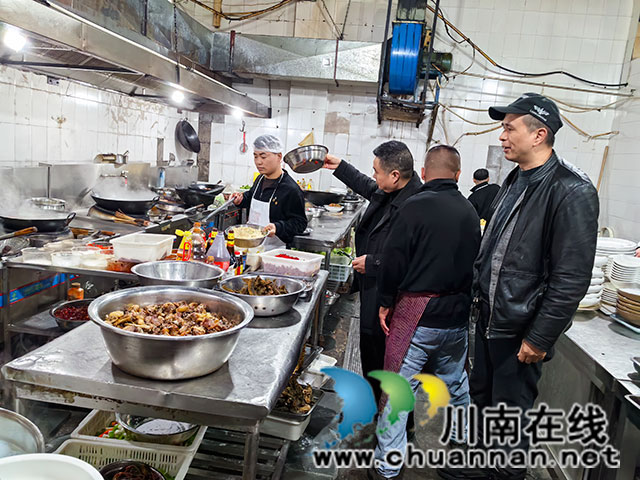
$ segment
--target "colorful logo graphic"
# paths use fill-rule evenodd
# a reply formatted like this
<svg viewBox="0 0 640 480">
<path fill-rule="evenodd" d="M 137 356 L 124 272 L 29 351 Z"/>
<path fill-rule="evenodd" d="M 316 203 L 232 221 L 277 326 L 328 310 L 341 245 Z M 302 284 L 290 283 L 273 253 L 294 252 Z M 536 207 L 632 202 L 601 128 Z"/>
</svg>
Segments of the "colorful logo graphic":
<svg viewBox="0 0 640 480">
<path fill-rule="evenodd" d="M 338 425 L 338 433 L 341 441 L 372 422 L 377 411 L 377 407 L 371 386 L 365 378 L 353 372 L 336 367 L 328 367 L 321 370 L 335 381 L 334 389 L 343 402 L 342 419 Z M 380 387 L 387 397 L 390 410 L 387 419 L 390 425 L 398 421 L 401 411 L 410 412 L 414 410 L 416 401 L 411 385 L 405 378 L 398 374 L 381 370 L 370 372 L 370 377 L 380 381 Z M 420 424 L 425 425 L 437 412 L 438 408 L 444 408 L 449 404 L 450 396 L 445 383 L 436 376 L 428 374 L 419 374 L 414 377 L 421 385 L 428 398 L 426 414 L 427 419 Z"/>
</svg>

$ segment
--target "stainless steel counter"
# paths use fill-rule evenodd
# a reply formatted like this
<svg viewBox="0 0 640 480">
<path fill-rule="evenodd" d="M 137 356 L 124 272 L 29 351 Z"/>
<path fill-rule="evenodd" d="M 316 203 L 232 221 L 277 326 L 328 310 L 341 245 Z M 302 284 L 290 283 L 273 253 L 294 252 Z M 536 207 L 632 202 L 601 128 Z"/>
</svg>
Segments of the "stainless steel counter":
<svg viewBox="0 0 640 480">
<path fill-rule="evenodd" d="M 601 466 L 591 469 L 555 469 L 559 477 L 569 479 L 625 480 L 633 478 L 640 452 L 640 410 L 629 401 L 628 395 L 640 395 L 640 376 L 635 370 L 630 356 L 640 354 L 640 336 L 598 312 L 577 312 L 570 328 L 556 343 L 554 356 L 550 362 L 545 364 L 539 386 L 539 402 L 545 402 L 555 408 L 563 408 L 567 413 L 574 403 L 581 405 L 592 403 L 600 405 L 606 413 L 609 420 L 609 435 L 611 444 L 620 451 L 620 469 L 607 469 Z M 549 449 L 555 457 L 563 448 L 576 449 L 575 443 L 571 445 L 550 445 Z"/>
<path fill-rule="evenodd" d="M 254 478 L 257 449 L 250 448 L 257 440 L 259 424 L 274 406 L 294 368 L 325 289 L 328 273 L 321 270 L 317 276 L 309 302 L 299 301 L 291 311 L 277 317 L 257 318 L 241 332 L 237 346 L 229 361 L 218 371 L 206 376 L 191 380 L 166 382 L 143 379 L 126 374 L 113 366 L 107 354 L 99 327 L 93 324 L 84 325 L 32 352 L 5 365 L 1 371 L 14 389 L 16 398 L 36 400 L 143 415 L 176 419 L 248 432 L 244 479 Z"/>
<path fill-rule="evenodd" d="M 355 225 L 366 207 L 367 203 L 363 202 L 352 212 L 342 212 L 335 214 L 325 212 L 323 216 L 319 218 L 313 218 L 309 221 L 308 226 L 313 231 L 308 235 L 301 236 L 296 236 L 293 241 L 293 247 L 311 251 L 331 251 L 342 238 L 349 233 L 350 229 Z"/>
</svg>

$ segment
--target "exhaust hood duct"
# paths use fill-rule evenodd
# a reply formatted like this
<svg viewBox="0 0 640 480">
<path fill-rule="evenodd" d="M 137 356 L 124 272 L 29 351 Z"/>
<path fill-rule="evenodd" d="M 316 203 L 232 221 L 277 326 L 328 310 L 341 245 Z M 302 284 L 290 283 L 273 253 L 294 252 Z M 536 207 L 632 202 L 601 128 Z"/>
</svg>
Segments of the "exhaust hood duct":
<svg viewBox="0 0 640 480">
<path fill-rule="evenodd" d="M 19 53 L 0 45 L 0 62 L 23 69 L 56 77 L 63 77 L 89 84 L 94 86 L 175 106 L 170 99 L 178 83 L 185 96 L 184 104 L 180 108 L 218 113 L 226 113 L 232 106 L 241 109 L 245 115 L 266 118 L 270 117 L 270 108 L 221 82 L 208 68 L 204 68 L 194 61 L 176 54 L 163 45 L 152 41 L 133 30 L 115 32 L 97 23 L 53 4 L 47 6 L 33 0 L 1 0 L 0 5 L 0 28 L 10 26 L 19 28 L 28 39 L 28 45 Z M 174 13 L 172 5 L 167 2 L 149 1 L 135 3 L 164 8 Z M 144 30 L 150 30 L 155 27 L 145 21 Z"/>
</svg>

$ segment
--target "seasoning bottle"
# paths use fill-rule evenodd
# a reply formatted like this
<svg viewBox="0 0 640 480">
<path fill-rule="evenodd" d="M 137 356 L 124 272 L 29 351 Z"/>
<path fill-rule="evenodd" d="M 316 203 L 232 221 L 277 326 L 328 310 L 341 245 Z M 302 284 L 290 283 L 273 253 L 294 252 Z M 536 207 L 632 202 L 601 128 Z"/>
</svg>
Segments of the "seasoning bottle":
<svg viewBox="0 0 640 480">
<path fill-rule="evenodd" d="M 235 235 L 232 229 L 228 231 L 227 242 L 227 250 L 230 256 L 230 268 L 235 269 L 236 264 L 235 247 Z"/>
<path fill-rule="evenodd" d="M 219 233 L 215 230 L 211 231 L 214 236 L 212 244 L 207 253 L 207 257 L 213 260 L 207 263 L 211 263 L 221 268 L 226 272 L 229 268 L 230 264 L 230 256 L 228 251 L 225 246 L 224 235 Z"/>
<path fill-rule="evenodd" d="M 198 261 L 204 261 L 206 257 L 206 242 L 205 238 L 204 233 L 201 228 L 201 224 L 199 222 L 195 222 L 193 227 L 191 231 L 192 259 Z"/>
<path fill-rule="evenodd" d="M 71 288 L 68 289 L 67 294 L 67 300 L 80 300 L 84 299 L 84 289 L 82 288 L 80 283 L 76 282 L 75 282 L 71 284 Z"/>
</svg>

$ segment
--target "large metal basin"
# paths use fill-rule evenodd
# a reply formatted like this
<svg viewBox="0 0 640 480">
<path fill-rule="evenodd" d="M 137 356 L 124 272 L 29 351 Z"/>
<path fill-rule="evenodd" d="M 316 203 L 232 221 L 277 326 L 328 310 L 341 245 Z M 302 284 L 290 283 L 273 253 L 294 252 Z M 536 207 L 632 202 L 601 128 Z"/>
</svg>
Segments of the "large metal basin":
<svg viewBox="0 0 640 480">
<path fill-rule="evenodd" d="M 167 261 L 156 261 L 139 264 L 132 268 L 132 273 L 137 275 L 141 285 L 178 285 L 188 287 L 207 288 L 211 288 L 215 286 L 223 275 L 224 271 L 218 267 L 199 262 Z"/>
<path fill-rule="evenodd" d="M 44 452 L 45 446 L 43 435 L 35 425 L 25 417 L 12 411 L 0 408 L 0 458 L 17 454 L 21 454 L 40 453 Z"/>
<path fill-rule="evenodd" d="M 291 309 L 305 289 L 305 284 L 301 281 L 283 276 L 258 274 L 248 274 L 228 278 L 220 282 L 220 287 L 223 291 L 239 298 L 249 304 L 254 311 L 254 315 L 262 317 L 275 316 L 285 313 Z M 240 290 L 245 284 L 243 279 L 254 278 L 258 276 L 266 280 L 275 280 L 279 286 L 285 285 L 289 294 L 261 296 L 241 294 L 227 291 L 225 287 L 236 290 Z"/>
<path fill-rule="evenodd" d="M 148 286 L 122 290 L 106 294 L 93 301 L 89 307 L 89 314 L 93 322 L 100 326 L 108 353 L 115 365 L 124 371 L 136 376 L 160 380 L 172 380 L 193 378 L 208 374 L 220 368 L 230 357 L 236 345 L 240 331 L 250 323 L 254 316 L 252 308 L 245 302 L 228 294 L 202 289 L 173 286 Z M 136 304 L 143 306 L 168 302 L 182 301 L 204 303 L 210 311 L 230 317 L 240 317 L 242 320 L 240 324 L 226 331 L 198 336 L 176 337 L 129 332 L 108 324 L 103 320 L 111 312 L 124 309 L 127 305 Z"/>
</svg>

